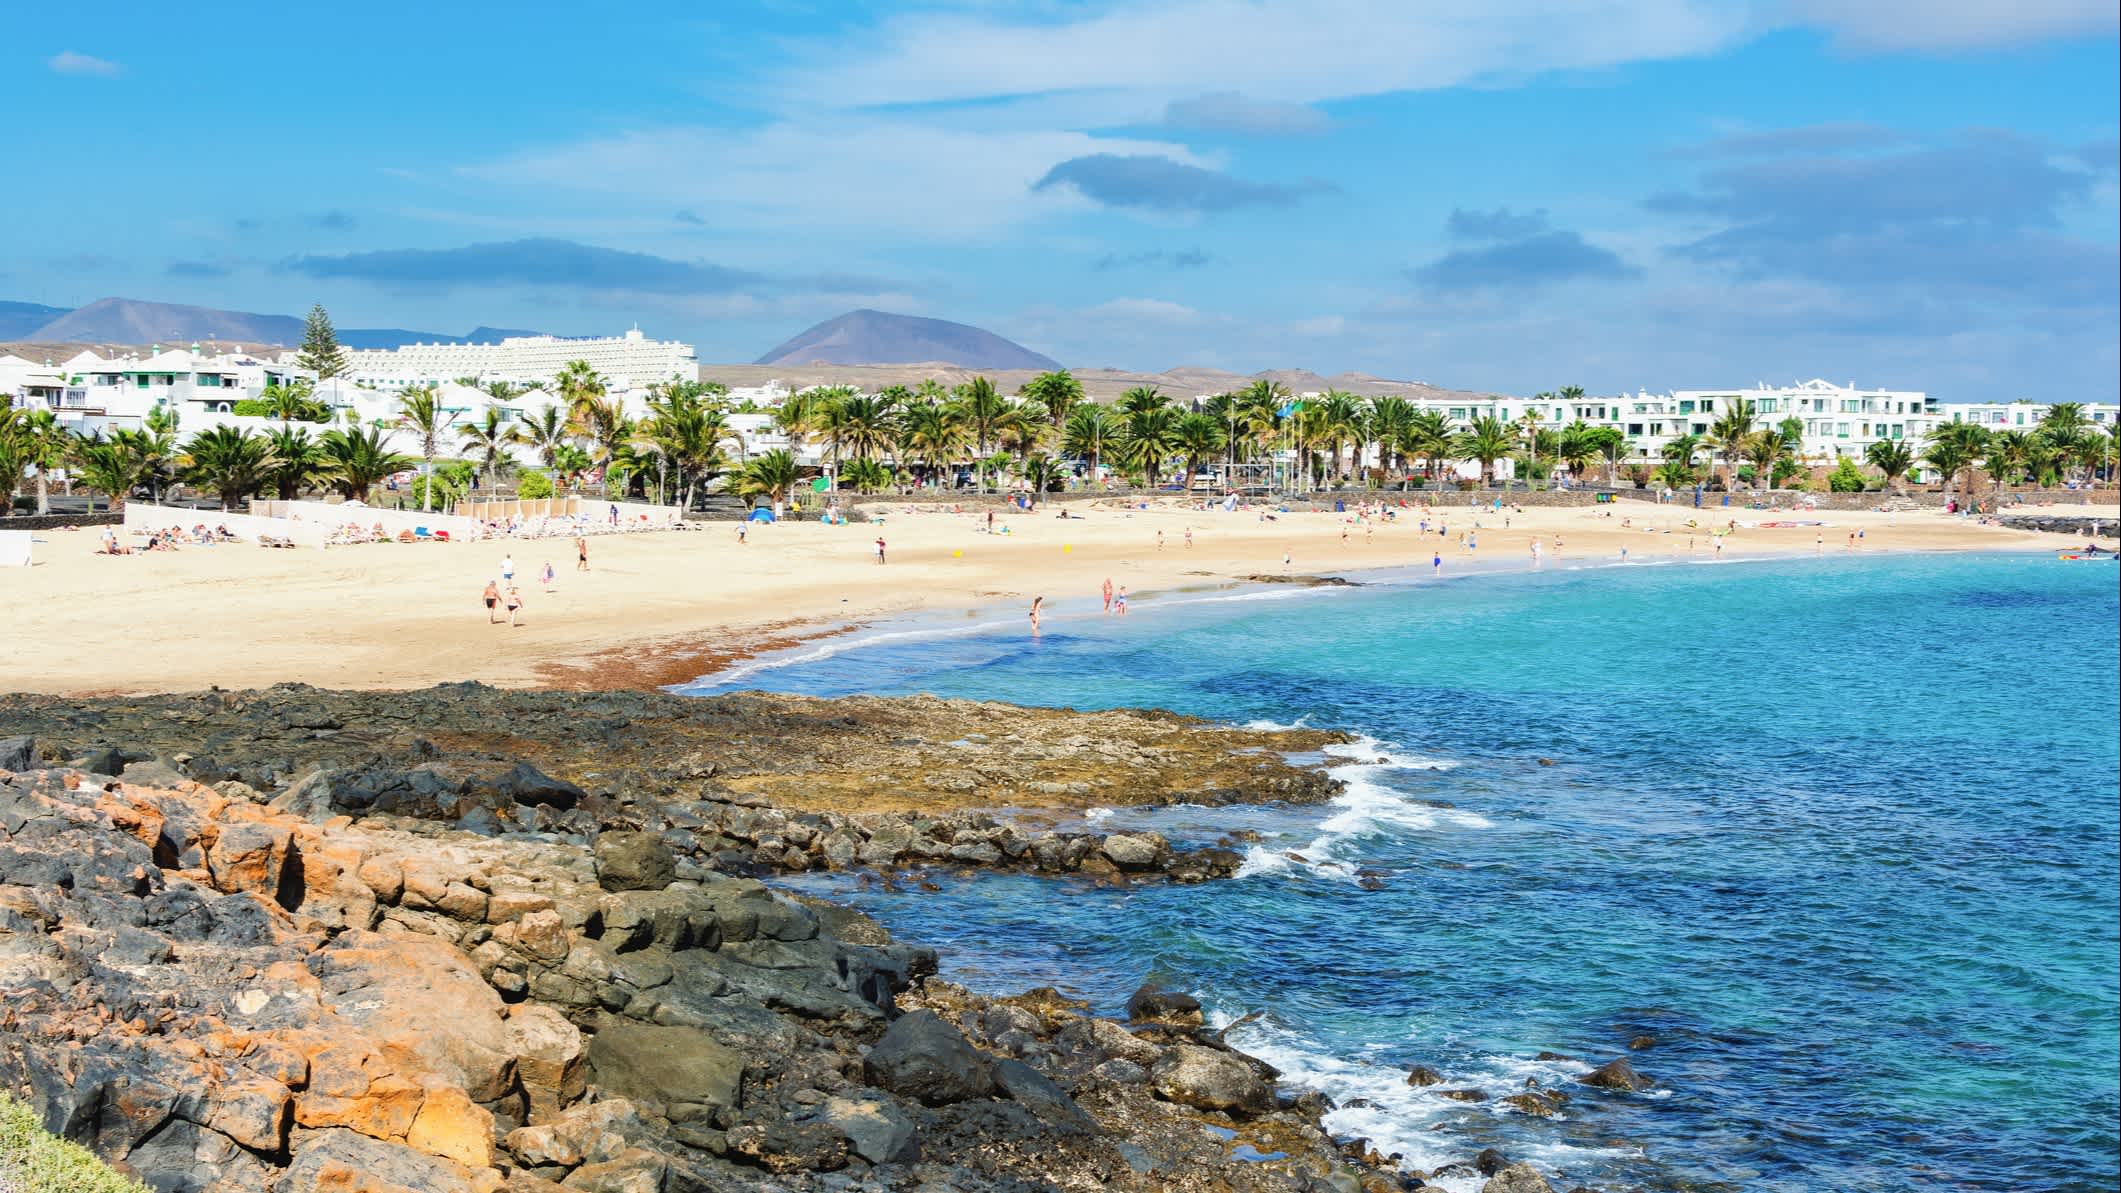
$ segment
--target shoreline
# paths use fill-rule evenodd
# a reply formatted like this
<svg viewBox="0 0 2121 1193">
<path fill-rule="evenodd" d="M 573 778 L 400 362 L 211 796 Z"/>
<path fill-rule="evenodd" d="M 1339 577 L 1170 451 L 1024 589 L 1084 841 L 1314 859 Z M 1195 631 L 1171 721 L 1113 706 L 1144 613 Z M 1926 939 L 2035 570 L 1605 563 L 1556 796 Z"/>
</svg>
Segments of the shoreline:
<svg viewBox="0 0 2121 1193">
<path fill-rule="evenodd" d="M 56 694 L 141 694 L 298 681 L 347 690 L 404 688 L 469 678 L 509 688 L 591 690 L 678 684 L 777 649 L 912 613 L 970 617 L 1022 608 L 1042 594 L 1058 616 L 1090 600 L 1106 577 L 1138 596 L 1244 584 L 1248 577 L 1347 575 L 1424 565 L 1440 550 L 1446 576 L 1495 560 L 1527 560 L 1532 539 L 1546 541 L 1549 568 L 1615 558 L 1624 545 L 1638 561 L 1685 559 L 1689 507 L 1530 507 L 1498 513 L 1442 506 L 1422 536 L 1417 508 L 1390 522 L 1357 523 L 1352 512 L 1234 513 L 1188 509 L 1171 502 L 1133 510 L 1072 502 L 1065 522 L 1040 513 L 1001 516 L 994 536 L 983 533 L 985 511 L 910 514 L 889 502 L 864 508 L 882 521 L 835 527 L 803 522 L 755 528 L 744 545 L 722 529 L 616 536 L 591 543 L 592 572 L 561 571 L 550 591 L 532 580 L 547 558 L 564 563 L 564 542 L 352 546 L 326 553 L 261 551 L 242 545 L 186 548 L 170 555 L 94 557 L 92 535 L 51 531 L 11 591 L 9 668 L 14 688 Z M 2072 535 L 1973 525 L 1937 512 L 1821 512 L 1822 528 L 1739 529 L 1731 555 L 1810 556 L 1819 537 L 1864 533 L 1860 555 L 1902 551 L 2045 550 L 2081 545 Z M 521 628 L 490 627 L 479 618 L 478 590 L 515 554 L 527 604 Z M 871 541 L 889 539 L 890 564 L 877 567 Z M 1696 526 L 1693 554 L 1707 558 L 1711 536 Z M 2115 519 L 2111 507 L 2085 507 L 2086 518 Z M 1477 524 L 1477 550 L 1458 543 Z"/>
</svg>

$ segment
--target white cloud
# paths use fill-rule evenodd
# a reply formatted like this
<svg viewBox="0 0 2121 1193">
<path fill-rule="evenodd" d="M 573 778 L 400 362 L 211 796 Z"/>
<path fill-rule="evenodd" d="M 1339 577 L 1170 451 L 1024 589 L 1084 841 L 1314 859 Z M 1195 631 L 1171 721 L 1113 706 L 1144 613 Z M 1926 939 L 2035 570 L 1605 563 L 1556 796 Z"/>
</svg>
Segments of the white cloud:
<svg viewBox="0 0 2121 1193">
<path fill-rule="evenodd" d="M 1255 100 L 1297 103 L 1456 85 L 1472 81 L 1699 54 L 1730 44 L 1747 30 L 1744 9 L 1702 0 L 1545 0 L 1539 4 L 1465 0 L 1173 0 L 1129 5 L 1074 20 L 998 20 L 980 13 L 927 13 L 888 20 L 880 28 L 813 51 L 807 68 L 780 73 L 790 101 L 855 106 L 941 102 L 1059 93 L 1125 93 L 1180 98 L 1227 90 L 1235 77 Z"/>
<path fill-rule="evenodd" d="M 778 122 L 754 129 L 665 128 L 572 144 L 466 168 L 464 174 L 502 183 L 619 195 L 649 203 L 665 221 L 671 204 L 680 204 L 716 226 L 887 230 L 934 240 L 981 240 L 1004 228 L 1045 215 L 1094 206 L 1061 187 L 1034 193 L 1031 188 L 1057 162 L 1096 153 L 1160 154 L 1197 165 L 1202 159 L 1169 142 L 1091 136 L 1081 132 L 980 130 L 838 115 Z"/>
<path fill-rule="evenodd" d="M 65 50 L 46 60 L 49 67 L 54 73 L 106 77 L 115 77 L 123 72 L 123 68 L 115 62 L 70 50 Z"/>
<path fill-rule="evenodd" d="M 1787 0 L 1789 14 L 1801 22 L 1830 29 L 1839 43 L 1858 50 L 1966 51 L 2026 44 L 2060 38 L 2113 35 L 2121 23 L 2114 0 L 1864 0 L 1859 4 L 1842 0 Z"/>
<path fill-rule="evenodd" d="M 1119 320 L 1137 323 L 1153 323 L 1171 326 L 1188 326 L 1200 324 L 1206 317 L 1199 311 L 1178 303 L 1158 299 L 1124 297 L 1108 300 L 1083 313 L 1093 318 Z"/>
</svg>

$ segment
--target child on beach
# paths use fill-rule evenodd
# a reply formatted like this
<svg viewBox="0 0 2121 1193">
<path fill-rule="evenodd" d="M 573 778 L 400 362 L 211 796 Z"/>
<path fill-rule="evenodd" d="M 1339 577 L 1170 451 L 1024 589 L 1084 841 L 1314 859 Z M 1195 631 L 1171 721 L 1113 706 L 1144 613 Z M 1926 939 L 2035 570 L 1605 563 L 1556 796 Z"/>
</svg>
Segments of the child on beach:
<svg viewBox="0 0 2121 1193">
<path fill-rule="evenodd" d="M 1125 586 L 1120 586 L 1114 599 L 1114 612 L 1119 615 L 1124 615 L 1127 610 L 1127 591 Z"/>
</svg>

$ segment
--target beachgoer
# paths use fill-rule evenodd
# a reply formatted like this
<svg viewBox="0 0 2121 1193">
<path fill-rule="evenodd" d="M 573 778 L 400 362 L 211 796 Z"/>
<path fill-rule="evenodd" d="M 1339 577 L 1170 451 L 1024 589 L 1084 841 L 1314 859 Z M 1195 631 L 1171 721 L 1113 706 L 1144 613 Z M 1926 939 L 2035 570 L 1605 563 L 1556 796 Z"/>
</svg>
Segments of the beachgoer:
<svg viewBox="0 0 2121 1193">
<path fill-rule="evenodd" d="M 495 581 L 489 580 L 482 595 L 482 599 L 489 614 L 489 624 L 493 624 L 498 620 L 496 611 L 500 598 L 499 588 Z"/>
<path fill-rule="evenodd" d="M 577 536 L 576 541 L 578 561 L 577 559 L 577 571 L 589 571 L 586 537 Z"/>
<path fill-rule="evenodd" d="M 507 590 L 506 605 L 511 627 L 518 626 L 518 614 L 523 602 L 519 589 L 511 584 Z"/>
<path fill-rule="evenodd" d="M 886 542 L 884 538 L 880 536 L 875 540 L 876 556 L 877 562 L 881 565 L 886 562 Z"/>
<path fill-rule="evenodd" d="M 615 527 L 618 525 L 619 517 L 619 511 L 617 505 L 614 503 L 609 505 L 609 524 Z"/>
<path fill-rule="evenodd" d="M 738 540 L 740 544 L 744 544 L 747 540 L 748 528 L 748 519 L 744 520 L 740 520 L 738 526 Z"/>
<path fill-rule="evenodd" d="M 1127 610 L 1127 590 L 1123 584 L 1117 591 L 1114 601 L 1115 612 L 1120 615 L 1124 615 Z"/>
<path fill-rule="evenodd" d="M 1282 563 L 1285 570 L 1289 569 L 1292 561 L 1290 553 L 1286 549 Z"/>
<path fill-rule="evenodd" d="M 1040 624 L 1040 617 L 1043 600 L 1043 595 L 1034 598 L 1029 611 L 1029 620 L 1034 634 L 1038 631 Z"/>
<path fill-rule="evenodd" d="M 1620 560 L 1624 565 L 1628 560 L 1628 548 L 1623 544 L 1620 549 Z"/>
<path fill-rule="evenodd" d="M 1114 585 L 1109 577 L 1103 581 L 1102 589 L 1103 603 L 1103 612 L 1108 614 L 1112 612 L 1114 597 Z"/>
<path fill-rule="evenodd" d="M 1441 556 L 1439 551 L 1432 556 L 1432 574 L 1440 573 L 1441 561 Z"/>
<path fill-rule="evenodd" d="M 1193 546 L 1193 529 L 1189 524 L 1184 530 L 1184 547 L 1190 550 Z"/>
<path fill-rule="evenodd" d="M 554 565 L 548 560 L 545 564 L 541 574 L 544 588 L 547 593 L 551 593 L 556 576 Z"/>
<path fill-rule="evenodd" d="M 1164 549 L 1165 541 L 1164 531 L 1160 527 L 1156 533 L 1156 549 L 1160 552 Z"/>
</svg>

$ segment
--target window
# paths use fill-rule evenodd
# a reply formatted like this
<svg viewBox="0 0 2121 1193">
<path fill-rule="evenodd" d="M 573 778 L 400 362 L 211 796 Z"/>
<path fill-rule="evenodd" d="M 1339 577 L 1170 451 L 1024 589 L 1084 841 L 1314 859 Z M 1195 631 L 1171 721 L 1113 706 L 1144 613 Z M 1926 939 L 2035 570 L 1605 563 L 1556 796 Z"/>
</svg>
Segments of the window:
<svg viewBox="0 0 2121 1193">
<path fill-rule="evenodd" d="M 1836 438 L 1847 438 L 1849 434 L 1849 424 L 1845 423 L 1836 423 Z"/>
<path fill-rule="evenodd" d="M 1692 400 L 1684 400 L 1679 403 L 1679 408 L 1678 412 L 1682 414 L 1690 414 L 1695 412 L 1696 403 Z"/>
<path fill-rule="evenodd" d="M 1643 428 L 1644 424 L 1638 423 L 1631 423 L 1627 425 L 1627 434 L 1631 436 L 1640 436 L 1644 433 Z"/>
<path fill-rule="evenodd" d="M 1464 421 L 1466 418 L 1466 408 L 1460 407 L 1449 409 L 1449 418 L 1456 421 Z"/>
</svg>

